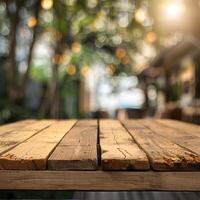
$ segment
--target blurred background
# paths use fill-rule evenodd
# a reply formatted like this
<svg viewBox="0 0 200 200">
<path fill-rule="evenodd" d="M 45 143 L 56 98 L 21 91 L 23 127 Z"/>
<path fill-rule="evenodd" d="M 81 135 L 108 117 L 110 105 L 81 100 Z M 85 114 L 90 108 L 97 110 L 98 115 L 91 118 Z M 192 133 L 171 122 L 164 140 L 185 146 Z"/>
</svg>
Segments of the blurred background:
<svg viewBox="0 0 200 200">
<path fill-rule="evenodd" d="M 0 124 L 27 118 L 116 118 L 120 119 L 153 117 L 160 118 L 170 118 L 200 124 L 200 11 L 200 0 L 194 0 L 104 0 L 0 0 Z"/>
</svg>

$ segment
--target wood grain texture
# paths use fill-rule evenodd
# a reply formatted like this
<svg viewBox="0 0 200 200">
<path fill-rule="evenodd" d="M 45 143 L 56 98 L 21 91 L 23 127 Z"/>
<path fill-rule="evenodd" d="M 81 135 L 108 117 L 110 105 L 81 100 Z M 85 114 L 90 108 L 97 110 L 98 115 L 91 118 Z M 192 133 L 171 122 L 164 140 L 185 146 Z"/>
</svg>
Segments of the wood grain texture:
<svg viewBox="0 0 200 200">
<path fill-rule="evenodd" d="M 1 132 L 0 137 L 0 155 L 11 149 L 22 142 L 26 140 L 35 134 L 44 129 L 48 127 L 53 121 L 49 120 L 34 121 L 30 121 L 32 122 L 24 120 L 26 121 L 23 121 L 16 124 L 18 125 L 12 124 L 10 127 L 8 124 L 9 128 L 12 126 L 12 128 L 8 130 L 12 130 L 11 131 L 5 132 Z"/>
<path fill-rule="evenodd" d="M 133 140 L 131 136 L 129 134 L 117 120 L 100 120 L 99 122 L 100 136 L 101 158 L 101 163 L 103 170 L 145 170 L 149 169 L 149 164 L 148 159 L 146 155 L 138 146 Z"/>
<path fill-rule="evenodd" d="M 197 131 L 199 131 L 200 127 L 196 126 L 196 132 L 192 131 L 193 125 L 192 128 L 190 125 L 188 128 L 187 124 L 182 125 L 182 124 L 176 122 L 171 120 L 164 124 L 160 121 L 152 120 L 143 120 L 140 122 L 146 126 L 156 133 L 165 137 L 171 141 L 199 155 L 200 155 L 200 135 L 197 134 Z M 169 127 L 171 126 L 172 123 L 173 125 L 173 127 Z M 190 129 L 191 128 L 191 131 L 189 131 Z"/>
<path fill-rule="evenodd" d="M 23 142 L 14 148 L 4 154 L 0 156 L 0 169 L 21 169 L 27 170 L 42 169 L 46 169 L 46 167 L 47 159 L 50 154 L 57 144 L 62 138 L 71 128 L 74 124 L 75 124 L 76 120 L 64 120 L 62 121 L 58 121 L 54 123 L 50 126 L 37 134 L 33 136 L 29 139 Z"/>
<path fill-rule="evenodd" d="M 87 127 L 85 126 L 94 127 L 92 126 L 97 127 L 98 125 L 98 121 L 93 119 L 82 119 L 81 121 L 80 119 L 76 125 L 78 127 L 83 127 L 81 126 Z"/>
<path fill-rule="evenodd" d="M 157 134 L 147 127 L 143 125 L 143 120 L 141 121 L 137 120 L 127 120 L 129 121 L 124 121 L 123 123 L 127 129 L 136 141 L 139 146 L 146 152 L 150 160 L 151 166 L 154 170 L 199 170 L 200 168 L 200 156 L 185 149 L 174 143 L 162 136 L 158 134 Z M 162 129 L 158 129 L 156 130 L 162 131 Z"/>
<path fill-rule="evenodd" d="M 19 170 L 15 171 L 11 170 L 0 170 L 0 189 L 8 189 L 39 190 L 122 190 L 157 190 L 168 191 L 166 190 L 175 191 L 200 191 L 200 172 L 155 172 L 151 171 L 141 172 L 122 172 L 88 171 L 81 172 L 77 171 L 23 171 Z"/>
<path fill-rule="evenodd" d="M 0 136 L 12 131 L 15 131 L 25 127 L 25 126 L 30 125 L 30 124 L 35 122 L 37 120 L 24 120 L 16 122 L 3 125 L 0 126 Z"/>
<path fill-rule="evenodd" d="M 76 124 L 65 136 L 53 152 L 48 160 L 48 169 L 55 170 L 96 170 L 98 165 L 97 150 L 97 139 L 98 133 L 97 120 L 81 120 L 76 123 Z"/>
<path fill-rule="evenodd" d="M 198 125 L 193 124 L 179 121 L 175 120 L 166 119 L 162 119 L 160 120 L 155 120 L 160 123 L 161 123 L 166 126 L 173 128 L 174 128 L 183 132 L 185 132 L 191 135 L 196 135 L 194 136 L 200 137 L 200 126 Z"/>
</svg>

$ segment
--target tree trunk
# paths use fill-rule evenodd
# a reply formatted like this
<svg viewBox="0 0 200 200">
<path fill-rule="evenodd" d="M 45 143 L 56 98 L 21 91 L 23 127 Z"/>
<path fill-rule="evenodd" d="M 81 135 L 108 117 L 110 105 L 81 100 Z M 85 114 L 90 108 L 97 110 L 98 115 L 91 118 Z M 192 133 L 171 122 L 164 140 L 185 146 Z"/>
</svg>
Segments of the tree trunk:
<svg viewBox="0 0 200 200">
<path fill-rule="evenodd" d="M 59 63 L 54 63 L 52 66 L 52 77 L 49 83 L 46 93 L 45 97 L 45 101 L 42 105 L 42 112 L 45 114 L 49 114 L 51 119 L 52 118 L 58 119 L 59 117 L 59 111 L 60 97 L 59 79 L 58 75 L 59 69 Z M 63 52 L 66 46 L 65 45 L 65 39 L 64 35 L 63 35 L 56 44 L 54 55 L 54 56 L 58 55 L 62 55 Z"/>
<path fill-rule="evenodd" d="M 50 103 L 50 117 L 53 118 L 57 118 L 55 119 L 59 118 L 59 91 L 58 74 L 58 67 L 60 66 L 56 65 L 53 65 L 52 72 L 53 72 L 52 77 L 52 79 L 50 85 L 50 97 L 49 95 Z"/>
<path fill-rule="evenodd" d="M 34 25 L 32 32 L 33 30 L 33 35 L 32 40 L 30 44 L 30 48 L 27 61 L 27 69 L 22 80 L 21 89 L 22 93 L 23 93 L 22 95 L 24 96 L 28 81 L 30 69 L 31 69 L 31 65 L 33 53 L 34 46 L 36 41 L 37 31 L 39 16 L 41 6 L 40 5 L 40 0 L 38 0 L 35 5 L 34 10 L 35 8 L 35 17 L 37 21 L 37 23 L 35 27 Z"/>
<path fill-rule="evenodd" d="M 6 3 L 7 15 L 10 21 L 10 43 L 9 52 L 8 56 L 6 73 L 7 83 L 7 91 L 9 98 L 10 102 L 13 103 L 17 100 L 18 96 L 18 86 L 17 81 L 18 73 L 16 63 L 16 49 L 17 41 L 16 43 L 17 34 L 17 30 L 20 18 L 19 14 L 20 10 L 23 5 L 24 1 L 22 0 L 18 0 L 20 1 L 6 1 Z M 16 7 L 16 9 L 15 11 L 11 11 L 9 7 L 10 7 L 10 3 L 15 3 Z"/>
</svg>

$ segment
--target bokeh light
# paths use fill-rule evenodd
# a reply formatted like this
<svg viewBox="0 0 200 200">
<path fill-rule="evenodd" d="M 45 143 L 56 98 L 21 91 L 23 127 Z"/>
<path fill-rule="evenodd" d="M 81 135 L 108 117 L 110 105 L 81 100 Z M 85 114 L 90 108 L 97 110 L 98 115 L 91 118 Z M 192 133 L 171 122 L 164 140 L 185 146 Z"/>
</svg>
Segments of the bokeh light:
<svg viewBox="0 0 200 200">
<path fill-rule="evenodd" d="M 90 69 L 89 65 L 84 65 L 83 67 L 82 65 L 81 71 L 81 75 L 85 77 L 89 74 Z"/>
<path fill-rule="evenodd" d="M 173 1 L 171 2 L 167 3 L 169 4 L 163 5 L 165 6 L 164 8 L 164 12 L 165 18 L 169 19 L 170 20 L 174 20 L 182 17 L 184 10 L 185 9 L 183 3 L 182 3 L 179 1 Z"/>
<path fill-rule="evenodd" d="M 71 75 L 71 76 L 76 74 L 76 66 L 73 64 L 71 64 L 67 66 L 66 70 L 67 74 Z"/>
<path fill-rule="evenodd" d="M 42 8 L 46 10 L 51 9 L 53 5 L 53 0 L 42 0 L 41 3 Z"/>
<path fill-rule="evenodd" d="M 27 22 L 28 27 L 32 28 L 36 26 L 37 24 L 37 19 L 34 17 L 30 17 Z"/>
<path fill-rule="evenodd" d="M 82 47 L 80 43 L 78 42 L 73 42 L 71 46 L 71 49 L 73 53 L 79 53 L 80 52 Z"/>
<path fill-rule="evenodd" d="M 148 32 L 145 39 L 148 43 L 153 43 L 157 40 L 157 36 L 155 32 Z"/>
<path fill-rule="evenodd" d="M 104 101 L 104 105 L 119 101 L 115 109 L 128 108 L 135 104 L 129 104 L 137 99 L 137 92 L 135 92 L 134 87 L 144 90 L 147 101 L 144 105 L 140 103 L 138 108 L 146 109 L 146 106 L 153 106 L 150 109 L 152 116 L 159 98 L 154 93 L 163 92 L 163 97 L 169 86 L 173 89 L 172 97 L 176 93 L 175 101 L 181 101 L 181 87 L 188 102 L 189 90 L 186 82 L 193 82 L 190 86 L 191 90 L 190 99 L 199 93 L 199 78 L 199 69 L 195 69 L 199 65 L 199 30 L 198 23 L 200 16 L 200 6 L 199 1 L 179 0 L 165 0 L 161 1 L 151 0 L 125 0 L 109 1 L 89 0 L 85 1 L 71 0 L 43 0 L 39 1 L 33 0 L 20 1 L 20 5 L 13 1 L 0 1 L 0 65 L 0 93 L 3 99 L 0 103 L 0 108 L 7 108 L 11 110 L 19 104 L 21 110 L 19 116 L 23 118 L 23 113 L 29 113 L 31 118 L 36 115 L 46 118 L 70 117 L 82 117 L 82 112 L 77 105 L 88 107 L 83 116 L 93 116 L 92 113 L 104 108 L 100 106 L 102 93 L 112 98 L 113 102 Z M 22 106 L 21 102 L 31 104 L 26 95 L 27 91 L 34 94 L 29 87 L 34 87 L 37 94 L 32 97 L 33 103 L 37 101 L 39 105 L 47 105 L 44 110 L 36 105 L 32 114 L 32 106 Z M 54 84 L 60 92 L 54 94 L 57 100 L 50 105 L 45 96 Z M 132 76 L 138 76 L 138 85 L 129 84 L 127 80 L 132 80 Z M 184 56 L 191 60 L 192 64 L 183 64 Z M 2 122 L 8 122 L 12 119 L 18 119 L 16 116 L 3 119 Z M 178 81 L 183 82 L 180 88 L 174 86 Z M 16 97 L 10 96 L 10 91 L 16 91 Z M 147 88 L 149 84 L 155 85 L 156 89 Z M 25 80 L 24 88 L 22 88 L 21 80 Z M 156 104 L 148 104 L 148 98 Z M 114 110 L 108 114 L 114 118 Z M 168 99 L 168 93 L 166 97 L 167 103 L 174 99 Z M 8 83 L 14 82 L 10 86 L 3 88 Z M 103 87 L 99 93 L 99 88 L 102 83 Z M 187 105 L 196 104 L 196 100 Z M 56 108 L 59 103 L 59 114 Z M 9 105 L 11 97 L 14 101 Z M 15 21 L 13 16 L 18 16 Z M 174 71 L 170 75 L 170 69 Z M 0 112 L 0 124 L 1 122 L 1 110 Z M 24 94 L 19 93 L 24 90 Z M 106 107 L 110 109 L 110 105 Z"/>
<path fill-rule="evenodd" d="M 126 53 L 124 49 L 122 48 L 117 48 L 116 51 L 116 55 L 118 59 L 123 59 L 126 55 Z"/>
<path fill-rule="evenodd" d="M 137 22 L 142 23 L 144 22 L 146 18 L 146 14 L 144 10 L 141 8 L 137 10 L 136 10 L 135 14 L 135 18 Z"/>
</svg>

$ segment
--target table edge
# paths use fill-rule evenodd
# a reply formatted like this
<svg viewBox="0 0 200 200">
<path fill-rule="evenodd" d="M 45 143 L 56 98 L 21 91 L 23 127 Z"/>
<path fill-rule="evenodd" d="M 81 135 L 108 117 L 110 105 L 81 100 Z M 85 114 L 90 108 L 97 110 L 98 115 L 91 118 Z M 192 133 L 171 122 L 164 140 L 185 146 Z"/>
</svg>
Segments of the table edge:
<svg viewBox="0 0 200 200">
<path fill-rule="evenodd" d="M 116 171 L 118 172 L 110 171 L 35 171 L 9 170 L 0 170 L 0 190 L 56 190 L 142 190 L 165 191 L 200 191 L 200 171 L 178 172 L 165 172 L 143 171 Z"/>
</svg>

